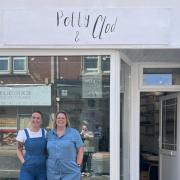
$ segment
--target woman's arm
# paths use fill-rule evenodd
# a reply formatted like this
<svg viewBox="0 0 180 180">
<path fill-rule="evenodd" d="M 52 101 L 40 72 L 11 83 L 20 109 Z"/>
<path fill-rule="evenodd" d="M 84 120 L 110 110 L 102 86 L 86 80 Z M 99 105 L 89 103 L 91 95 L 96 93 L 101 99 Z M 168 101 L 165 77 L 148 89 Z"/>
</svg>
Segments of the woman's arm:
<svg viewBox="0 0 180 180">
<path fill-rule="evenodd" d="M 84 148 L 85 147 L 80 147 L 78 150 L 77 154 L 77 158 L 76 163 L 79 165 L 81 165 L 83 160 Z"/>
<path fill-rule="evenodd" d="M 17 156 L 21 163 L 23 164 L 25 160 L 24 161 L 23 147 L 23 143 L 19 141 L 17 141 L 17 146 L 16 153 L 17 151 Z"/>
<path fill-rule="evenodd" d="M 92 132 L 88 131 L 84 136 L 85 140 L 86 139 L 92 140 L 94 138 L 94 134 Z"/>
</svg>

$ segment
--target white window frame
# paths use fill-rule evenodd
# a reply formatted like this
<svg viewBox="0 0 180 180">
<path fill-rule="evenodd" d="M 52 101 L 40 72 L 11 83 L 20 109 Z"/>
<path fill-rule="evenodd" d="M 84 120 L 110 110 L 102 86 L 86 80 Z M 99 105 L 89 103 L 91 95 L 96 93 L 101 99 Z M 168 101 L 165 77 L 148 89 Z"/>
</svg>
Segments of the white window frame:
<svg viewBox="0 0 180 180">
<path fill-rule="evenodd" d="M 143 68 L 180 68 L 180 64 L 178 63 L 169 63 L 165 62 L 155 63 L 157 62 L 150 63 L 142 62 L 140 63 L 134 63 L 132 67 L 132 75 L 133 73 L 132 80 L 132 86 L 134 87 L 132 93 L 132 97 L 134 97 L 132 103 L 132 111 L 131 115 L 133 116 L 134 120 L 135 121 L 132 120 L 133 127 L 131 130 L 132 134 L 131 139 L 132 137 L 132 147 L 131 149 L 132 153 L 129 153 L 132 155 L 131 160 L 131 171 L 130 171 L 132 174 L 131 179 L 133 179 L 133 178 L 137 180 L 139 179 L 139 166 L 136 165 L 139 164 L 139 154 L 140 148 L 139 150 L 140 140 L 140 133 L 139 135 L 140 129 L 139 123 L 140 115 L 140 93 L 143 92 L 150 92 L 148 91 L 154 92 L 159 91 L 174 92 L 178 92 L 180 91 L 180 87 L 179 85 L 161 86 L 144 86 L 143 83 Z"/>
<path fill-rule="evenodd" d="M 156 68 L 154 69 L 162 68 L 160 69 L 167 68 L 180 68 L 180 64 L 170 63 L 172 64 L 168 63 L 160 64 L 161 63 L 156 63 L 150 64 L 152 63 L 146 63 L 148 64 L 139 65 L 139 77 L 140 75 L 139 80 L 140 80 L 139 85 L 141 90 L 146 91 L 150 91 L 152 88 L 155 92 L 156 91 L 160 89 L 164 91 L 166 90 L 170 91 L 168 90 L 174 90 L 172 91 L 178 90 L 180 89 L 180 85 L 154 85 L 152 86 L 148 85 L 144 85 L 143 82 L 143 69 L 148 68 Z"/>
<path fill-rule="evenodd" d="M 28 65 L 27 61 L 27 57 L 25 56 L 14 56 L 13 58 L 12 56 L 13 66 L 13 74 L 27 74 L 27 68 L 28 70 L 27 65 Z M 14 64 L 16 60 L 24 60 L 24 69 L 22 70 L 15 70 L 14 68 Z"/>
<path fill-rule="evenodd" d="M 163 126 L 162 126 L 163 124 L 162 113 L 161 111 L 160 117 L 161 125 L 159 130 L 160 132 L 160 139 L 159 137 L 160 141 L 160 145 L 159 143 L 160 147 L 159 148 L 162 153 L 167 155 L 174 156 L 177 154 L 178 148 L 178 126 L 177 124 L 174 128 L 176 131 L 176 142 L 175 146 L 176 144 L 176 149 L 174 150 L 170 150 L 166 148 L 161 147 L 163 146 L 163 143 L 162 138 L 165 136 L 162 134 L 162 130 Z M 179 96 L 175 94 L 171 94 L 173 95 L 168 95 L 169 98 L 168 99 L 173 98 L 177 98 L 177 102 L 179 98 Z M 163 96 L 165 97 L 161 97 L 161 101 L 166 100 L 167 100 L 167 97 L 168 96 Z M 176 122 L 177 121 L 176 123 L 178 124 L 178 115 L 177 113 L 177 118 Z M 162 112 L 162 103 L 160 108 L 161 110 Z M 178 105 L 178 101 L 177 104 Z M 177 107 L 178 110 L 178 106 Z"/>
<path fill-rule="evenodd" d="M 1 60 L 7 61 L 8 63 L 8 69 L 6 70 L 0 70 L 0 74 L 10 74 L 11 70 L 10 72 L 11 68 L 10 57 L 8 56 L 1 56 L 0 59 Z"/>
</svg>

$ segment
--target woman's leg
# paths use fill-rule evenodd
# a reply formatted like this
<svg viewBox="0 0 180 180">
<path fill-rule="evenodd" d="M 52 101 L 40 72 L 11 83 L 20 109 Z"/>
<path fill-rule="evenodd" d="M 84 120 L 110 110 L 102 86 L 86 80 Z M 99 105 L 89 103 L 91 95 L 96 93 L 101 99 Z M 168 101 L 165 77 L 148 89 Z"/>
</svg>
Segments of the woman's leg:
<svg viewBox="0 0 180 180">
<path fill-rule="evenodd" d="M 21 169 L 19 176 L 19 180 L 35 180 L 35 177 L 27 171 L 23 169 L 22 171 Z"/>
<path fill-rule="evenodd" d="M 67 174 L 61 177 L 63 178 L 60 179 L 65 180 L 80 180 L 81 178 L 80 173 L 69 173 L 71 174 Z"/>
<path fill-rule="evenodd" d="M 40 173 L 36 176 L 36 180 L 47 180 L 46 173 L 45 171 Z"/>
</svg>

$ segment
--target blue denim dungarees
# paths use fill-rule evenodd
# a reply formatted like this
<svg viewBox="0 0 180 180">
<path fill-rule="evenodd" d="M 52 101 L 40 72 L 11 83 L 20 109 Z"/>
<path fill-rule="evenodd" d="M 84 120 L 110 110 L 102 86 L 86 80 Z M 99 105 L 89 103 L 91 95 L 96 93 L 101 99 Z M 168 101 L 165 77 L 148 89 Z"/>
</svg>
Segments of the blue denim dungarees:
<svg viewBox="0 0 180 180">
<path fill-rule="evenodd" d="M 47 134 L 47 148 L 48 152 L 47 169 L 47 179 L 50 180 L 80 180 L 80 168 L 77 164 L 76 162 L 77 154 L 77 149 L 83 146 L 85 146 L 84 145 L 80 136 L 79 132 L 73 128 L 66 128 L 65 134 L 63 136 L 59 137 L 56 132 L 55 130 L 51 131 Z"/>
<path fill-rule="evenodd" d="M 22 166 L 21 169 L 19 177 L 19 180 L 46 180 L 46 153 L 45 155 L 46 149 L 46 142 L 45 131 L 46 130 L 42 129 L 42 137 L 32 138 L 30 138 L 27 129 L 24 129 L 27 138 L 25 142 L 25 152 L 26 150 L 25 157 L 25 161 Z"/>
</svg>

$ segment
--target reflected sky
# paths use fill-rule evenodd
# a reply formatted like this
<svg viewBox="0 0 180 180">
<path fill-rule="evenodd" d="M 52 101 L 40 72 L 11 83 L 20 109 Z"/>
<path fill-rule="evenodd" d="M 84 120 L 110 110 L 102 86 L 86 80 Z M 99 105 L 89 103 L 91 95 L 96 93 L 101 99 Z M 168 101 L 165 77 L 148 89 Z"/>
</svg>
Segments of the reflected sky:
<svg viewBox="0 0 180 180">
<path fill-rule="evenodd" d="M 143 80 L 143 84 L 146 85 L 172 85 L 172 74 L 144 74 Z"/>
</svg>

